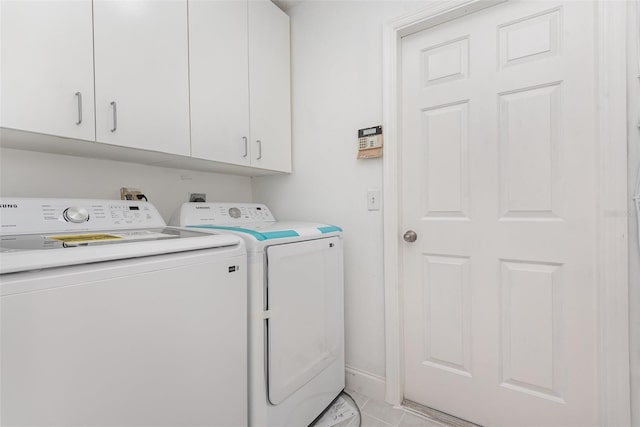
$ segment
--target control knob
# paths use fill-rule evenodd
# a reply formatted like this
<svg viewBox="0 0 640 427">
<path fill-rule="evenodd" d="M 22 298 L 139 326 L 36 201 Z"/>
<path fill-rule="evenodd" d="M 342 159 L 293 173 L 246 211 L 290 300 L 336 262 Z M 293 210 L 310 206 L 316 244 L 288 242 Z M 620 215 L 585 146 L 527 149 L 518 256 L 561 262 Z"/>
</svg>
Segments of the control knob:
<svg viewBox="0 0 640 427">
<path fill-rule="evenodd" d="M 67 222 L 76 223 L 81 223 L 85 222 L 89 220 L 89 213 L 86 208 L 74 207 L 69 207 L 63 211 L 63 217 Z"/>
</svg>

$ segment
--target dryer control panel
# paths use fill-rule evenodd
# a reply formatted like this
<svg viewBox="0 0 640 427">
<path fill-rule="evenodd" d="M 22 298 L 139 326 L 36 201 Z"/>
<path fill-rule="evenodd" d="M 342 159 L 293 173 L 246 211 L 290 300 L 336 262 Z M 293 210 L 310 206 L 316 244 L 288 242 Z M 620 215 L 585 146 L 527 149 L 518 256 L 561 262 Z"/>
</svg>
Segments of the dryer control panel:
<svg viewBox="0 0 640 427">
<path fill-rule="evenodd" d="M 275 222 L 276 220 L 266 205 L 253 203 L 230 203 L 215 202 L 211 203 L 184 203 L 171 220 L 169 224 L 188 224 L 192 226 L 203 225 L 230 226 L 239 226 L 244 224 L 267 223 Z"/>
<path fill-rule="evenodd" d="M 50 199 L 28 198 L 1 198 L 0 203 L 0 234 L 17 234 L 54 233 L 72 231 L 109 230 L 165 227 L 165 222 L 154 206 L 148 202 L 136 201 L 80 199 Z"/>
</svg>

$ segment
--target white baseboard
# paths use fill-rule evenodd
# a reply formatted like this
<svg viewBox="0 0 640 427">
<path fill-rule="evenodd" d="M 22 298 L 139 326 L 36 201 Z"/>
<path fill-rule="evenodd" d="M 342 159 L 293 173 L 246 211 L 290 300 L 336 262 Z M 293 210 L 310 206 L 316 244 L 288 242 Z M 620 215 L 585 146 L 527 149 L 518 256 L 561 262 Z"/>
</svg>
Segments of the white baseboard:
<svg viewBox="0 0 640 427">
<path fill-rule="evenodd" d="M 378 401 L 383 402 L 385 401 L 385 378 L 347 365 L 346 368 L 346 388 L 357 392 Z"/>
</svg>

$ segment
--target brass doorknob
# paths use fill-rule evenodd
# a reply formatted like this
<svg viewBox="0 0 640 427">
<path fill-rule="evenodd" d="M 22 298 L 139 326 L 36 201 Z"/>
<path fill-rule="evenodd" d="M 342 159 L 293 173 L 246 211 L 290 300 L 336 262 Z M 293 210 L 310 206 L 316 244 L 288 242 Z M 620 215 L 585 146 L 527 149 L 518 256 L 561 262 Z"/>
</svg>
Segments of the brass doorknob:
<svg viewBox="0 0 640 427">
<path fill-rule="evenodd" d="M 412 243 L 416 241 L 417 239 L 417 234 L 416 232 L 412 230 L 409 230 L 404 233 L 403 238 L 406 242 Z"/>
</svg>

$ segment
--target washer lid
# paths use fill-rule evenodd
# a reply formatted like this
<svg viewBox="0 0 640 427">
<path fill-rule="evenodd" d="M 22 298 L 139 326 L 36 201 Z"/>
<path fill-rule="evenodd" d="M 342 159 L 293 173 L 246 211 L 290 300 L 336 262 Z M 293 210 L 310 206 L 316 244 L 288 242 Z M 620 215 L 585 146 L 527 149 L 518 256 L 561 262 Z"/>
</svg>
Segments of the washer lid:
<svg viewBox="0 0 640 427">
<path fill-rule="evenodd" d="M 5 235 L 0 237 L 0 274 L 105 261 L 149 256 L 212 248 L 237 248 L 239 252 L 244 252 L 244 243 L 236 236 L 225 234 L 214 234 L 176 228 L 161 228 L 130 230 L 111 230 L 80 233 L 33 234 L 25 235 Z"/>
<path fill-rule="evenodd" d="M 264 222 L 244 224 L 241 226 L 227 226 L 207 224 L 188 226 L 190 228 L 199 228 L 213 230 L 219 230 L 230 231 L 244 236 L 246 240 L 259 241 L 263 241 L 277 239 L 292 239 L 305 240 L 309 238 L 320 237 L 324 235 L 339 233 L 343 231 L 339 226 L 317 223 L 284 221 L 282 222 Z"/>
</svg>

